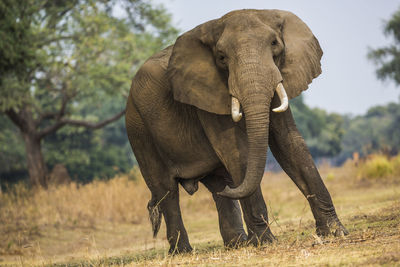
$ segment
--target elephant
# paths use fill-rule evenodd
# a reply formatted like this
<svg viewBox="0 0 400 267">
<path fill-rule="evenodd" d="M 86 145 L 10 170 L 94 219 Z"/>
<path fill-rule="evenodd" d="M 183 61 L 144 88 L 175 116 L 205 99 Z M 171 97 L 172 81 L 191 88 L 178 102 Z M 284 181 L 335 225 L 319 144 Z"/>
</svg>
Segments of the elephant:
<svg viewBox="0 0 400 267">
<path fill-rule="evenodd" d="M 308 201 L 316 223 L 316 233 L 321 236 L 331 235 L 339 236 L 349 234 L 338 218 L 330 195 L 323 182 L 302 136 L 297 129 L 287 100 L 297 97 L 321 72 L 322 51 L 318 41 L 306 24 L 291 12 L 279 10 L 260 10 L 246 9 L 231 12 L 219 18 L 200 25 L 178 37 L 175 43 L 149 58 L 137 72 L 133 79 L 127 103 L 125 120 L 128 138 L 147 186 L 151 192 L 151 198 L 147 206 L 154 236 L 158 233 L 163 216 L 165 221 L 168 241 L 170 245 L 169 253 L 184 253 L 192 250 L 182 219 L 179 203 L 179 183 L 190 195 L 197 191 L 199 181 L 211 192 L 217 208 L 221 235 L 225 246 L 236 246 L 244 244 L 257 245 L 272 242 L 275 238 L 269 227 L 267 209 L 260 186 L 266 163 L 268 147 L 280 165 L 301 191 Z M 243 227 L 242 214 L 247 227 L 247 234 Z"/>
</svg>

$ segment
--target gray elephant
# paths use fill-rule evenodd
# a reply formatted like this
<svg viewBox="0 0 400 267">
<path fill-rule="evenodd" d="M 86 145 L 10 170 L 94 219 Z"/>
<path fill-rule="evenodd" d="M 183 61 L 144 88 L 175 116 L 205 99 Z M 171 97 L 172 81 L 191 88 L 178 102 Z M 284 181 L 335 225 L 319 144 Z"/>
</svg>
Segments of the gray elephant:
<svg viewBox="0 0 400 267">
<path fill-rule="evenodd" d="M 181 216 L 178 189 L 179 182 L 191 195 L 197 190 L 197 182 L 202 182 L 211 192 L 217 207 L 221 234 L 225 245 L 232 246 L 244 243 L 260 244 L 274 240 L 268 225 L 267 209 L 260 188 L 260 184 L 264 171 L 268 146 L 284 170 L 290 177 L 308 200 L 316 222 L 316 230 L 319 235 L 345 235 L 347 231 L 338 219 L 330 195 L 321 178 L 304 141 L 297 129 L 288 104 L 288 99 L 295 97 L 308 88 L 308 84 L 321 73 L 320 62 L 322 51 L 317 40 L 305 23 L 292 13 L 278 10 L 241 10 L 231 12 L 218 19 L 207 22 L 180 36 L 173 45 L 159 52 L 147 60 L 134 77 L 126 109 L 126 126 L 129 139 L 143 176 L 152 195 L 148 208 L 155 236 L 159 229 L 162 215 L 165 220 L 170 248 L 169 252 L 187 252 L 192 250 Z M 247 235 L 244 231 L 240 206 L 247 226 Z"/>
</svg>

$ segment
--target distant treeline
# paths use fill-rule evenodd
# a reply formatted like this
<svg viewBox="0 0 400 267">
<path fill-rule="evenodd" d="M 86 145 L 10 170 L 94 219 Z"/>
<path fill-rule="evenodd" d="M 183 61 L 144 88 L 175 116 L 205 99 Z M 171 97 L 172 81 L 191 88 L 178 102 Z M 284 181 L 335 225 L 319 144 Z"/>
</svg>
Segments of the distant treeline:
<svg viewBox="0 0 400 267">
<path fill-rule="evenodd" d="M 391 154 L 397 154 L 400 149 L 400 103 L 391 103 L 385 106 L 377 106 L 372 108 L 364 115 L 356 117 L 334 113 L 328 113 L 321 109 L 308 107 L 301 96 L 291 101 L 291 106 L 297 125 L 308 145 L 314 159 L 330 159 L 332 163 L 339 165 L 352 156 L 353 152 L 358 152 L 362 156 L 372 153 L 381 152 Z M 73 180 L 88 182 L 95 178 L 104 179 L 111 178 L 117 173 L 124 173 L 129 171 L 135 163 L 135 159 L 131 151 L 125 131 L 123 118 L 122 119 L 98 131 L 92 131 L 84 128 L 66 127 L 45 139 L 43 145 L 46 157 L 46 162 L 50 170 L 56 163 L 63 163 L 67 168 Z M 27 177 L 24 143 L 17 128 L 12 124 L 6 116 L 0 115 L 0 168 L 0 179 L 12 182 Z M 105 117 L 125 104 L 119 102 L 102 109 L 102 116 Z M 95 106 L 89 107 L 84 112 L 88 114 L 99 112 Z"/>
<path fill-rule="evenodd" d="M 331 164 L 340 165 L 353 156 L 353 152 L 358 152 L 361 157 L 365 156 L 372 153 L 383 153 L 389 155 L 395 155 L 399 153 L 400 149 L 400 102 L 392 103 L 382 106 L 376 106 L 369 109 L 365 115 L 354 116 L 350 115 L 343 115 L 335 113 L 328 113 L 324 110 L 317 108 L 311 108 L 306 105 L 300 96 L 291 102 L 291 107 L 299 129 L 305 139 L 314 158 L 315 159 L 330 159 Z"/>
</svg>

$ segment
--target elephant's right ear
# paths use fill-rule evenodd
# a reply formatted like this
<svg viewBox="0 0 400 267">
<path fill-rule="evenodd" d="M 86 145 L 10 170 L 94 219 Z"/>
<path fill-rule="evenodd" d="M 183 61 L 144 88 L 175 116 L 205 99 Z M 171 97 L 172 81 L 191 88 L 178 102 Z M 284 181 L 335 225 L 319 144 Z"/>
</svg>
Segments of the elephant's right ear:
<svg viewBox="0 0 400 267">
<path fill-rule="evenodd" d="M 213 31 L 213 27 L 216 21 L 209 21 L 178 37 L 172 51 L 167 70 L 173 93 L 174 98 L 176 101 L 195 106 L 203 110 L 221 115 L 230 114 L 230 98 L 226 78 L 224 78 L 224 74 L 219 71 L 216 65 L 212 47 L 214 42 Z"/>
<path fill-rule="evenodd" d="M 321 66 L 320 61 L 323 53 L 318 41 L 306 24 L 302 20 L 292 13 L 287 11 L 273 11 L 281 15 L 284 21 L 282 27 L 282 33 L 285 44 L 285 59 L 281 68 L 281 72 L 283 79 L 283 84 L 290 99 L 291 99 L 297 96 L 303 91 L 307 89 L 312 80 L 321 74 Z"/>
</svg>

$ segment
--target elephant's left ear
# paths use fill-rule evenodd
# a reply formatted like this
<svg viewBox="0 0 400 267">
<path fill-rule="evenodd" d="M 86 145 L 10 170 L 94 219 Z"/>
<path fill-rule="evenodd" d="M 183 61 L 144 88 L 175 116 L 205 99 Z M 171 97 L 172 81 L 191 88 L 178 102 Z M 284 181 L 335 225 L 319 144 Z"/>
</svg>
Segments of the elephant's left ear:
<svg viewBox="0 0 400 267">
<path fill-rule="evenodd" d="M 183 103 L 195 106 L 203 110 L 214 113 L 223 115 L 230 114 L 230 98 L 226 78 L 217 68 L 212 50 L 213 40 L 212 34 L 215 21 L 209 21 L 180 36 L 175 42 L 168 66 L 167 71 L 172 88 L 173 94 L 175 100 Z"/>
<path fill-rule="evenodd" d="M 320 61 L 323 53 L 318 41 L 306 24 L 293 13 L 285 11 L 276 11 L 283 20 L 283 24 L 281 25 L 282 35 L 285 46 L 285 53 L 283 62 L 280 68 L 283 79 L 283 84 L 290 99 L 299 95 L 303 91 L 307 89 L 312 80 L 321 74 L 321 66 Z"/>
</svg>

